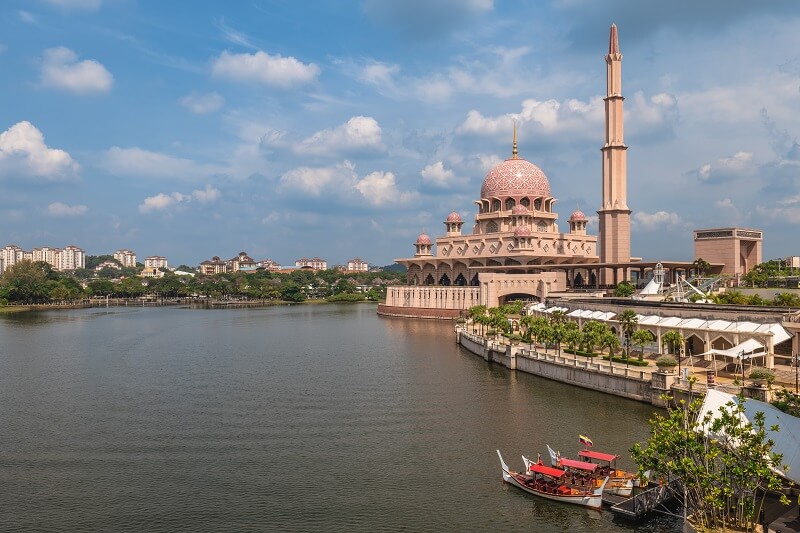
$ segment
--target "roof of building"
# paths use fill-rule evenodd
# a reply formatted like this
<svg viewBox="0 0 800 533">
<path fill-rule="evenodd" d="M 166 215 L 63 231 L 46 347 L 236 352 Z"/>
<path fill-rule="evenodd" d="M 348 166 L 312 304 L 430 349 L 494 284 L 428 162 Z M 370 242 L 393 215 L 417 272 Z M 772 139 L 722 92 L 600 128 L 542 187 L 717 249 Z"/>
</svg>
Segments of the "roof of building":
<svg viewBox="0 0 800 533">
<path fill-rule="evenodd" d="M 432 244 L 430 237 L 425 233 L 423 231 L 418 237 L 416 241 L 417 246 L 418 245 L 428 245 Z"/>
<path fill-rule="evenodd" d="M 521 225 L 523 226 L 517 226 L 514 231 L 514 237 L 530 236 L 532 232 L 530 227 L 526 225 Z"/>
<path fill-rule="evenodd" d="M 463 221 L 461 217 L 460 214 L 455 211 L 452 211 L 447 217 L 446 222 L 456 223 L 460 222 L 464 222 Z"/>
<path fill-rule="evenodd" d="M 481 189 L 481 198 L 502 197 L 521 197 L 525 196 L 538 197 L 550 197 L 550 187 L 548 179 L 542 170 L 537 166 L 521 158 L 510 158 L 491 169 L 485 176 Z"/>
<path fill-rule="evenodd" d="M 586 215 L 580 210 L 576 209 L 571 215 L 569 219 L 569 220 L 578 221 L 586 221 L 587 219 Z"/>
</svg>

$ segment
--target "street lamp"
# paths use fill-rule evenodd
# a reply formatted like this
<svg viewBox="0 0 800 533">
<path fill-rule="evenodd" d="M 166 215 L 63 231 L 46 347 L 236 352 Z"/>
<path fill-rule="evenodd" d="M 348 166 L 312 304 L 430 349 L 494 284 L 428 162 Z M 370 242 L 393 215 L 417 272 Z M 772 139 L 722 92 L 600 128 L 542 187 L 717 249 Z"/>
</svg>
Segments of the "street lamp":
<svg viewBox="0 0 800 533">
<path fill-rule="evenodd" d="M 799 391 L 798 388 L 798 371 L 800 368 L 800 353 L 794 355 L 795 373 L 795 392 L 797 395 Z"/>
</svg>

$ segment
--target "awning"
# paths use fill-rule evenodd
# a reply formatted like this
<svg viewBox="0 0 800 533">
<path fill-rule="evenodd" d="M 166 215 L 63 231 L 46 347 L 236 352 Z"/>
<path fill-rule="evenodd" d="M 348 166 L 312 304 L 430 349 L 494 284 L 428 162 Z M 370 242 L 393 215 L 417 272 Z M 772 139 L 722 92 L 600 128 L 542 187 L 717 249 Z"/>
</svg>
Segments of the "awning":
<svg viewBox="0 0 800 533">
<path fill-rule="evenodd" d="M 751 399 L 744 399 L 744 406 L 745 410 L 744 417 L 751 422 L 758 412 L 764 413 L 767 438 L 775 441 L 773 452 L 782 454 L 782 464 L 788 466 L 787 471 L 775 469 L 779 474 L 796 483 L 800 484 L 800 419 L 784 413 L 770 404 Z M 714 389 L 708 389 L 699 417 L 702 420 L 706 413 L 718 413 L 720 407 L 730 402 L 739 402 L 737 396 L 721 392 Z M 779 427 L 779 432 L 774 432 L 769 429 L 775 425 Z"/>
<path fill-rule="evenodd" d="M 620 456 L 605 453 L 588 450 L 583 450 L 578 452 L 578 455 L 582 457 L 610 462 L 615 460 Z"/>
<path fill-rule="evenodd" d="M 598 464 L 585 461 L 571 460 L 573 459 L 560 458 L 560 465 L 562 468 L 565 467 L 573 468 L 582 470 L 591 471 L 593 472 L 597 468 Z"/>
<path fill-rule="evenodd" d="M 558 478 L 564 475 L 565 471 L 560 469 L 549 467 L 538 463 L 534 463 L 529 466 L 529 471 L 546 475 L 551 477 Z"/>
<path fill-rule="evenodd" d="M 749 339 L 729 349 L 723 350 L 713 349 L 697 356 L 712 355 L 719 355 L 730 358 L 747 360 L 754 357 L 760 357 L 765 355 L 765 350 L 764 345 L 754 339 Z"/>
</svg>

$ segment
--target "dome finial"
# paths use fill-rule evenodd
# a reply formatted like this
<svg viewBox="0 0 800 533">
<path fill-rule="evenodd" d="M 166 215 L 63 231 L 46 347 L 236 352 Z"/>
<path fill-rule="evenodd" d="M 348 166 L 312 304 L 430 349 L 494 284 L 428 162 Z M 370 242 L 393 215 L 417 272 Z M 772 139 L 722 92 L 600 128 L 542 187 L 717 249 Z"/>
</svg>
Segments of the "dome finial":
<svg viewBox="0 0 800 533">
<path fill-rule="evenodd" d="M 512 155 L 512 159 L 517 159 L 518 157 L 518 153 L 516 135 L 516 120 L 514 120 L 513 123 L 513 134 Z"/>
</svg>

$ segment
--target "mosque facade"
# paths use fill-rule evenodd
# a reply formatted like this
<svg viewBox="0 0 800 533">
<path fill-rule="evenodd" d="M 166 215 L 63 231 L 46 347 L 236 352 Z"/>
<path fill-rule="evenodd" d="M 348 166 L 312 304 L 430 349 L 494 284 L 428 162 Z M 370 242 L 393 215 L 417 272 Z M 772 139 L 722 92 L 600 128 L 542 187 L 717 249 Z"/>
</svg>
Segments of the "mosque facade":
<svg viewBox="0 0 800 533">
<path fill-rule="evenodd" d="M 552 292 L 562 292 L 574 287 L 610 284 L 627 278 L 628 269 L 608 268 L 609 264 L 623 265 L 630 262 L 630 210 L 627 205 L 626 188 L 626 147 L 623 136 L 623 99 L 621 87 L 621 61 L 616 26 L 612 24 L 607 57 L 607 95 L 605 99 L 605 141 L 602 147 L 602 195 L 599 216 L 599 237 L 586 233 L 588 217 L 578 209 L 573 212 L 561 228 L 549 180 L 540 167 L 518 155 L 515 129 L 511 157 L 491 169 L 483 180 L 471 233 L 463 232 L 464 220 L 455 210 L 444 219 L 445 234 L 434 239 L 424 232 L 416 239 L 414 256 L 395 260 L 407 268 L 407 285 L 388 288 L 386 304 L 380 307 L 378 313 L 401 316 L 452 317 L 475 305 L 497 306 L 506 300 L 530 296 L 543 300 Z"/>
</svg>

